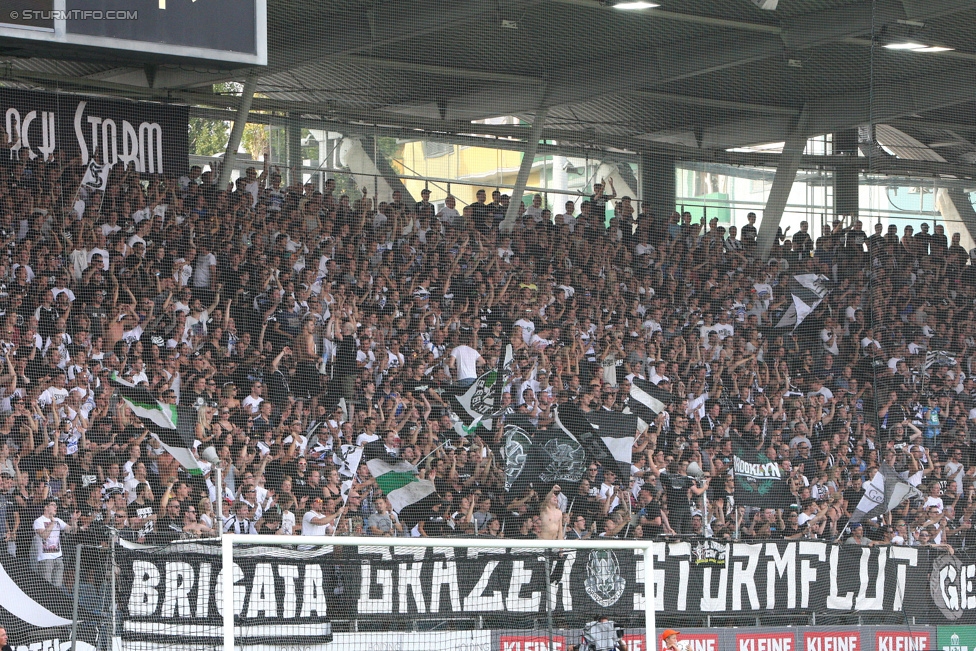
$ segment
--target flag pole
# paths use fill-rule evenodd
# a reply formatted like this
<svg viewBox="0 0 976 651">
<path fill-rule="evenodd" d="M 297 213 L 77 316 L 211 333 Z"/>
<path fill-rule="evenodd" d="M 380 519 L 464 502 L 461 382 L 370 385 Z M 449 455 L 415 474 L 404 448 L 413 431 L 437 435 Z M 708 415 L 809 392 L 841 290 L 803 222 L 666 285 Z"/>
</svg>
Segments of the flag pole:
<svg viewBox="0 0 976 651">
<path fill-rule="evenodd" d="M 449 441 L 445 441 L 436 447 L 429 453 L 419 460 L 415 465 L 419 470 L 424 461 L 425 461 L 438 450 L 446 445 Z"/>
<path fill-rule="evenodd" d="M 839 529 L 836 537 L 833 542 L 836 543 L 840 541 L 843 536 L 844 532 L 850 524 L 853 516 L 848 518 L 848 519 L 843 528 Z"/>
</svg>

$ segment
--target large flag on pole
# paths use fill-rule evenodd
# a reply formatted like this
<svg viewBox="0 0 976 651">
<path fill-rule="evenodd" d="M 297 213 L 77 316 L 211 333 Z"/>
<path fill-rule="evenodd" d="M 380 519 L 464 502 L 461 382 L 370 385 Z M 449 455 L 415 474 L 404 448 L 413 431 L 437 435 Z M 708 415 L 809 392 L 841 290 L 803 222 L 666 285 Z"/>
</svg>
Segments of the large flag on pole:
<svg viewBox="0 0 976 651">
<path fill-rule="evenodd" d="M 192 451 L 196 411 L 191 407 L 164 404 L 157 400 L 145 386 L 132 384 L 113 373 L 110 380 L 120 398 L 135 415 L 142 420 L 152 435 L 161 445 L 190 475 L 202 475 L 202 471 Z"/>
<path fill-rule="evenodd" d="M 851 517 L 851 523 L 855 523 L 881 516 L 893 510 L 907 499 L 921 497 L 921 492 L 909 483 L 888 463 L 882 463 L 881 468 L 870 481 L 863 485 L 864 493 Z"/>
<path fill-rule="evenodd" d="M 828 277 L 818 274 L 799 274 L 792 277 L 789 282 L 789 287 L 792 299 L 791 305 L 775 327 L 780 328 L 791 327 L 794 331 L 806 317 L 816 309 L 830 291 L 829 283 L 831 282 Z"/>
<path fill-rule="evenodd" d="M 455 432 L 462 437 L 472 436 L 480 426 L 490 431 L 493 426 L 493 419 L 500 414 L 502 391 L 510 374 L 510 368 L 514 356 L 511 344 L 508 344 L 497 368 L 482 374 L 462 393 L 449 396 L 449 405 L 452 412 Z"/>
</svg>

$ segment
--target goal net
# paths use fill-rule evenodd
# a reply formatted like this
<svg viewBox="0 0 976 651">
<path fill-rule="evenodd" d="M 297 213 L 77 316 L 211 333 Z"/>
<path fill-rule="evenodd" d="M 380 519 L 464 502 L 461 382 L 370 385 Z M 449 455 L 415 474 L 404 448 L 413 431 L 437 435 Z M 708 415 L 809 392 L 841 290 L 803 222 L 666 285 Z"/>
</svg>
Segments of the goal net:
<svg viewBox="0 0 976 651">
<path fill-rule="evenodd" d="M 651 568 L 644 563 L 646 541 L 594 541 L 480 540 L 472 547 L 457 539 L 405 538 L 381 546 L 375 538 L 317 538 L 227 535 L 221 542 L 184 545 L 174 557 L 173 550 L 131 550 L 122 566 L 127 593 L 119 596 L 126 609 L 121 643 L 125 649 L 176 647 L 183 649 L 273 649 L 277 651 L 381 651 L 564 651 L 580 643 L 585 627 L 605 617 L 608 622 L 590 632 L 595 651 L 609 651 L 619 639 L 632 651 L 644 651 L 644 631 L 654 626 L 646 597 Z"/>
</svg>

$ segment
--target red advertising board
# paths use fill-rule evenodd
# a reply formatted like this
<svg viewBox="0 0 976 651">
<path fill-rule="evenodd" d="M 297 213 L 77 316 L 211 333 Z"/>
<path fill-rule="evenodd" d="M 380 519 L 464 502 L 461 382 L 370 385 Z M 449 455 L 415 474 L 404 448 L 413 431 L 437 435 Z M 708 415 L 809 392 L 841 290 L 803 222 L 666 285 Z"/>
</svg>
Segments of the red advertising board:
<svg viewBox="0 0 976 651">
<path fill-rule="evenodd" d="M 736 634 L 736 651 L 795 651 L 795 637 L 793 633 L 783 633 L 769 632 L 771 633 L 749 634 Z"/>
<path fill-rule="evenodd" d="M 929 651 L 933 648 L 931 633 L 925 632 L 912 632 L 904 630 L 900 631 L 880 631 L 876 632 L 876 647 L 875 651 Z"/>
<path fill-rule="evenodd" d="M 526 636 L 504 635 L 500 639 L 500 651 L 566 651 L 565 638 L 562 636 L 553 636 L 551 639 L 547 636 Z"/>
<path fill-rule="evenodd" d="M 803 632 L 803 651 L 861 651 L 860 638 L 859 632 L 855 631 L 830 631 L 826 632 Z"/>
<path fill-rule="evenodd" d="M 719 636 L 716 634 L 681 634 L 679 637 L 678 646 L 681 651 L 719 651 Z M 631 650 L 629 639 L 631 637 L 638 638 L 642 640 L 642 636 L 625 636 L 625 640 L 628 640 L 628 649 Z M 661 651 L 665 649 L 664 641 L 659 639 L 660 647 Z"/>
</svg>

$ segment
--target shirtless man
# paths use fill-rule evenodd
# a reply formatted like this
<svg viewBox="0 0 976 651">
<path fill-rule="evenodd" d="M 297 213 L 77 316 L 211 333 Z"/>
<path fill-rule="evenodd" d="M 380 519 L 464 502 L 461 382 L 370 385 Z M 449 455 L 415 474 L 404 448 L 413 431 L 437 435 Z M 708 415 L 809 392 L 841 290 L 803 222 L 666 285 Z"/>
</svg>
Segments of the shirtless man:
<svg viewBox="0 0 976 651">
<path fill-rule="evenodd" d="M 563 520 L 563 513 L 558 507 L 558 496 L 561 490 L 560 485 L 554 485 L 551 490 L 544 499 L 540 507 L 540 516 L 541 524 L 538 539 L 561 540 L 565 538 L 565 534 Z"/>
</svg>

